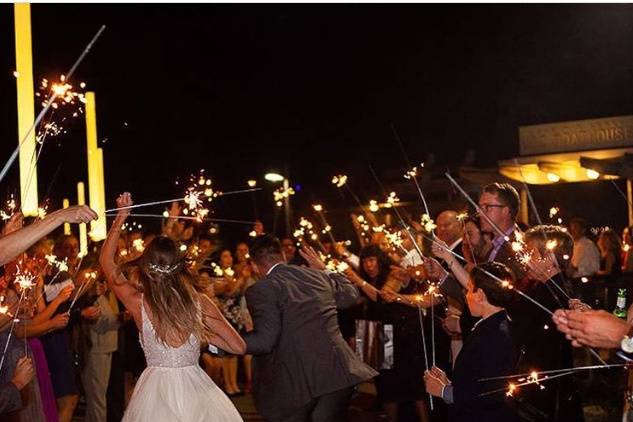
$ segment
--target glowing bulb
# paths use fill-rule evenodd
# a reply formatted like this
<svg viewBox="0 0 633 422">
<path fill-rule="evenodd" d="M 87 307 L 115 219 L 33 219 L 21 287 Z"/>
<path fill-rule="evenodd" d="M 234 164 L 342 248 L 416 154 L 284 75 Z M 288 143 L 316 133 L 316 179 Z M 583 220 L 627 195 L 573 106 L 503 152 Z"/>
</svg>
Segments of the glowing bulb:
<svg viewBox="0 0 633 422">
<path fill-rule="evenodd" d="M 258 181 L 250 179 L 252 180 L 248 180 L 247 183 L 249 187 L 255 187 L 257 183 L 257 182 Z"/>
<path fill-rule="evenodd" d="M 594 180 L 598 179 L 600 177 L 600 173 L 596 171 L 591 169 L 587 169 L 586 172 L 587 179 L 588 178 Z"/>
<path fill-rule="evenodd" d="M 551 182 L 555 183 L 559 181 L 560 181 L 560 176 L 554 173 L 547 173 L 547 179 Z"/>
<path fill-rule="evenodd" d="M 551 251 L 555 249 L 558 243 L 555 239 L 551 239 L 553 240 L 547 240 L 545 245 L 547 250 Z"/>
<path fill-rule="evenodd" d="M 314 204 L 316 205 L 313 205 L 313 209 L 317 212 L 321 212 L 323 209 L 322 205 L 318 204 Z"/>
</svg>

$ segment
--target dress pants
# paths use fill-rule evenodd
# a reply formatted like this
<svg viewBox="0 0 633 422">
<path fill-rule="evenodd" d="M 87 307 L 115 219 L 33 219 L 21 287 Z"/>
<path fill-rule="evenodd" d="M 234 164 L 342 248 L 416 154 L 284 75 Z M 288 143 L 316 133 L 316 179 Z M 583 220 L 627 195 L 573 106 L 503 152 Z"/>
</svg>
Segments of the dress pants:
<svg viewBox="0 0 633 422">
<path fill-rule="evenodd" d="M 347 414 L 349 402 L 354 391 L 354 387 L 348 387 L 313 399 L 307 404 L 292 415 L 278 422 L 344 422 L 348 420 Z"/>
<path fill-rule="evenodd" d="M 86 356 L 85 365 L 81 375 L 86 397 L 86 415 L 85 420 L 92 422 L 106 422 L 107 418 L 106 401 L 106 396 L 110 374 L 112 352 L 103 353 L 95 352 L 89 352 Z"/>
</svg>

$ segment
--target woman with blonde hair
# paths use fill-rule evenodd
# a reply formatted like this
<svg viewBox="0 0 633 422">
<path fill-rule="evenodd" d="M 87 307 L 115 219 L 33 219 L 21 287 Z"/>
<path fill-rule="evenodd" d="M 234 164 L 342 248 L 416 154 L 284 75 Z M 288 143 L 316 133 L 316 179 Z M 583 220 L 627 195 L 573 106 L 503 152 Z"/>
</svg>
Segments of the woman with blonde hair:
<svg viewBox="0 0 633 422">
<path fill-rule="evenodd" d="M 132 201 L 130 193 L 123 193 L 117 200 L 118 214 L 103 246 L 100 261 L 109 286 L 129 311 L 141 332 L 141 342 L 148 366 L 139 379 L 123 419 L 128 422 L 135 421 L 161 422 L 174 421 L 242 421 L 241 417 L 229 399 L 198 365 L 202 343 L 209 343 L 235 354 L 245 354 L 245 343 L 210 299 L 197 291 L 195 278 L 189 271 L 175 242 L 164 236 L 155 238 L 145 250 L 139 260 L 139 288 L 132 286 L 116 265 L 114 259 L 121 227 L 128 215 Z"/>
</svg>

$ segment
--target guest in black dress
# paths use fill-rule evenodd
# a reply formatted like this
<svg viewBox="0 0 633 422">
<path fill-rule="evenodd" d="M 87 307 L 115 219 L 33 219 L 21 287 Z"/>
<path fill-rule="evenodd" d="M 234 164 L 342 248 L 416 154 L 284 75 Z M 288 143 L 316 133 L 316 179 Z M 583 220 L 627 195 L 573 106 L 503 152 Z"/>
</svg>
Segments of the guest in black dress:
<svg viewBox="0 0 633 422">
<path fill-rule="evenodd" d="M 397 269 L 392 268 L 390 259 L 377 245 L 369 245 L 360 251 L 360 276 L 349 270 L 344 274 L 356 285 L 363 294 L 362 305 L 356 308 L 356 320 L 379 321 L 385 330 L 390 329 L 393 336 L 393 353 L 391 358 L 386 357 L 375 369 L 379 370 L 379 374 L 375 379 L 378 397 L 383 402 L 389 422 L 398 421 L 401 404 L 414 402 L 418 420 L 425 421 L 429 418 L 427 396 L 421 375 L 426 369 L 420 324 L 420 316 L 416 305 L 406 298 L 414 298 L 427 290 L 426 285 L 421 284 L 412 278 L 401 279 Z M 427 344 L 429 365 L 432 359 L 431 340 L 431 324 L 435 324 L 435 352 L 437 365 L 445 369 L 450 368 L 448 357 L 449 339 L 441 328 L 443 309 L 438 305 L 435 311 L 435 321 L 431 321 L 430 314 L 422 318 Z M 428 303 L 421 306 L 427 309 Z"/>
</svg>

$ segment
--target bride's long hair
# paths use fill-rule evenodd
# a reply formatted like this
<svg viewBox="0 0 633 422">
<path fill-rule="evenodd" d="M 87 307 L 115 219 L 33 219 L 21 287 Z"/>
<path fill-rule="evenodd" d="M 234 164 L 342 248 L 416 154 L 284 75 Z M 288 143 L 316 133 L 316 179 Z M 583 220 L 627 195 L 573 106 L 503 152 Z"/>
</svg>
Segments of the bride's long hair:
<svg viewBox="0 0 633 422">
<path fill-rule="evenodd" d="M 158 339 L 167 345 L 167 339 L 185 342 L 193 332 L 202 342 L 208 341 L 209 332 L 203 318 L 200 303 L 201 296 L 196 289 L 197 279 L 189 270 L 175 242 L 165 236 L 155 237 L 146 248 L 139 260 L 139 279 L 143 289 L 145 299 L 152 313 L 155 331 Z"/>
</svg>

